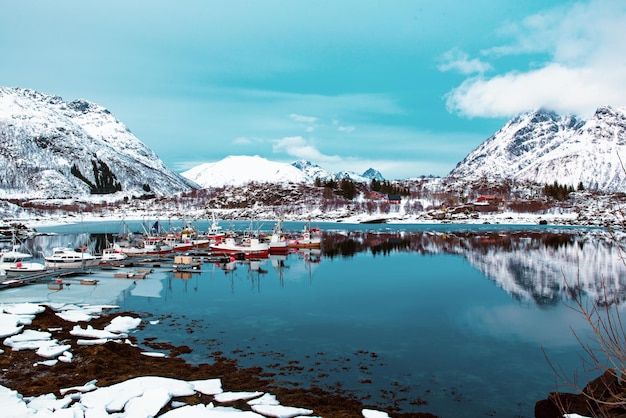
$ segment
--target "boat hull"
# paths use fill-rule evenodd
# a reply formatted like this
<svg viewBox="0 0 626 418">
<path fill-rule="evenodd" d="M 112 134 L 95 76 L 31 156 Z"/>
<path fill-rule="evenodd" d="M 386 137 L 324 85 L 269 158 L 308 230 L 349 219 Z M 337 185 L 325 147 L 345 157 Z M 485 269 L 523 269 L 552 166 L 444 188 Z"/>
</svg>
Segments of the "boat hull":
<svg viewBox="0 0 626 418">
<path fill-rule="evenodd" d="M 100 258 L 95 258 L 93 259 L 88 259 L 76 261 L 71 261 L 45 260 L 45 267 L 52 269 L 79 269 L 96 266 L 100 263 Z"/>
<path fill-rule="evenodd" d="M 22 266 L 16 266 L 12 267 L 4 268 L 4 270 L 7 276 L 24 276 L 33 274 L 40 273 L 46 270 L 46 266 L 42 264 L 36 263 L 23 263 Z"/>
<path fill-rule="evenodd" d="M 269 248 L 261 249 L 251 249 L 243 247 L 235 248 L 227 248 L 223 246 L 216 245 L 210 247 L 212 252 L 218 254 L 233 255 L 244 254 L 248 258 L 252 257 L 265 258 L 269 257 Z"/>
<path fill-rule="evenodd" d="M 245 254 L 246 257 L 252 257 L 267 258 L 269 255 L 269 245 L 266 243 L 261 243 L 256 239 L 245 239 L 241 245 L 232 238 L 227 238 L 219 244 L 212 244 L 210 248 L 212 252 L 227 254 Z"/>
<path fill-rule="evenodd" d="M 317 241 L 318 240 L 308 241 L 302 241 L 297 240 L 289 242 L 289 247 L 294 248 L 320 248 L 321 246 L 321 240 Z"/>
</svg>

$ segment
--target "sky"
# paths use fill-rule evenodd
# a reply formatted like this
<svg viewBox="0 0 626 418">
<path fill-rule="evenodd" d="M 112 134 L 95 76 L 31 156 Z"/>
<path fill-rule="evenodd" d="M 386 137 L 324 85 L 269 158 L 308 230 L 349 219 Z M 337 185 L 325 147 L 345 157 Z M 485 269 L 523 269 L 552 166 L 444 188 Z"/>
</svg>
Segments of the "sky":
<svg viewBox="0 0 626 418">
<path fill-rule="evenodd" d="M 102 2 L 58 0 L 49 2 L 0 0 L 0 86 L 32 89 L 67 100 L 85 99 L 106 107 L 170 167 L 179 173 L 202 163 L 218 161 L 230 155 L 256 155 L 286 164 L 303 158 L 330 171 L 378 169 L 387 180 L 445 174 L 516 114 L 542 108 L 589 118 L 600 105 L 626 106 L 626 2 L 622 0 L 569 1 L 565 0 L 436 0 L 341 0 L 257 0 L 106 1 Z"/>
</svg>

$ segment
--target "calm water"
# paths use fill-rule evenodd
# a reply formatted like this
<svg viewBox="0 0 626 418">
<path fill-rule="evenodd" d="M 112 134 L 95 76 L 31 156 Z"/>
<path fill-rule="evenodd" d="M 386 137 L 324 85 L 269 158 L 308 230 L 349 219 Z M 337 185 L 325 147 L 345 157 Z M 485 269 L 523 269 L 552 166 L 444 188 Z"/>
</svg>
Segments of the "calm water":
<svg viewBox="0 0 626 418">
<path fill-rule="evenodd" d="M 579 349 L 570 327 L 584 334 L 586 329 L 579 315 L 566 306 L 568 294 L 562 279 L 578 280 L 591 299 L 601 299 L 602 278 L 611 277 L 609 297 L 621 300 L 626 277 L 617 249 L 592 230 L 479 226 L 377 226 L 320 225 L 325 232 L 323 249 L 319 254 L 302 251 L 262 261 L 260 265 L 241 262 L 228 272 L 213 264 L 204 264 L 201 272 L 182 279 L 168 272 L 160 297 L 137 297 L 126 291 L 118 302 L 123 309 L 150 313 L 162 322 L 137 333 L 140 341 L 150 335 L 177 345 L 189 345 L 194 351 L 185 358 L 192 363 L 210 362 L 216 352 L 238 359 L 243 366 L 262 366 L 289 385 L 346 391 L 379 406 L 396 406 L 401 412 L 426 411 L 445 417 L 532 417 L 535 402 L 556 389 L 554 375 L 543 353 L 570 372 L 580 365 Z M 86 232 L 116 232 L 113 223 L 100 223 L 45 229 L 74 235 L 39 238 L 35 244 L 41 251 L 53 241 L 86 239 Z M 303 224 L 286 223 L 287 229 L 298 230 Z"/>
</svg>

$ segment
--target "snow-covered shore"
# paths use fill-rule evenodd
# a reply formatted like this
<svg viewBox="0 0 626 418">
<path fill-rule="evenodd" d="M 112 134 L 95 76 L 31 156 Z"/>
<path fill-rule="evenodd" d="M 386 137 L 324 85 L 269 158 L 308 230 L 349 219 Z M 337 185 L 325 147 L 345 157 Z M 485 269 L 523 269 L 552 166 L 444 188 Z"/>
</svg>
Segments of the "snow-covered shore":
<svg viewBox="0 0 626 418">
<path fill-rule="evenodd" d="M 614 222 L 614 218 L 603 218 L 591 223 L 578 221 L 578 215 L 574 213 L 547 214 L 515 213 L 503 212 L 505 213 L 481 214 L 479 218 L 459 217 L 451 217 L 442 219 L 420 216 L 399 216 L 395 214 L 378 214 L 372 215 L 362 214 L 337 216 L 316 213 L 299 216 L 284 216 L 285 221 L 296 221 L 318 223 L 358 224 L 381 223 L 393 225 L 413 224 L 417 225 L 442 224 L 451 224 L 468 225 L 477 224 L 510 225 L 536 225 L 543 224 L 561 226 L 599 226 Z M 30 228 L 35 229 L 42 227 L 68 225 L 86 222 L 99 222 L 103 221 L 114 222 L 155 220 L 160 219 L 178 219 L 170 215 L 150 213 L 137 213 L 132 215 L 122 214 L 96 215 L 84 214 L 77 216 L 53 216 L 46 218 L 18 218 L 6 220 L 4 222 L 18 222 Z M 239 217 L 235 211 L 216 211 L 218 218 L 226 220 L 250 219 L 246 217 Z M 274 222 L 278 218 L 272 213 L 263 213 L 252 220 Z M 201 218 L 197 217 L 192 219 L 208 220 L 208 218 Z"/>
</svg>

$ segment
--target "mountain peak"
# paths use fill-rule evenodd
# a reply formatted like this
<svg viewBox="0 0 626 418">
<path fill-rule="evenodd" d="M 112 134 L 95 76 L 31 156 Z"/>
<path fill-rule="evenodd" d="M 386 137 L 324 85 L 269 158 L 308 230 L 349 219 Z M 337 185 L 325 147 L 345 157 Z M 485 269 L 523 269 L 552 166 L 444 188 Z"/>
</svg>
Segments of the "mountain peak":
<svg viewBox="0 0 626 418">
<path fill-rule="evenodd" d="M 362 175 L 362 177 L 372 180 L 376 180 L 380 181 L 384 180 L 384 178 L 381 173 L 373 168 L 368 168 Z"/>
<path fill-rule="evenodd" d="M 599 107 L 592 119 L 585 121 L 572 115 L 564 116 L 548 110 L 542 109 L 513 117 L 504 127 L 474 150 L 450 172 L 449 176 L 469 179 L 488 178 L 505 178 L 519 180 L 528 180 L 542 184 L 551 184 L 555 181 L 575 187 L 581 182 L 586 188 L 610 191 L 623 190 L 626 185 L 626 176 L 619 161 L 619 155 L 626 155 L 626 119 L 624 110 L 610 107 Z"/>
</svg>

